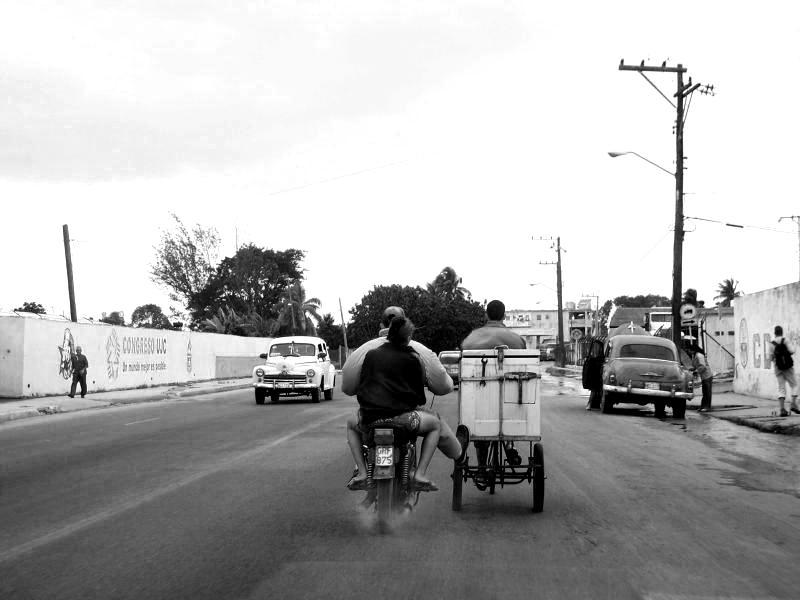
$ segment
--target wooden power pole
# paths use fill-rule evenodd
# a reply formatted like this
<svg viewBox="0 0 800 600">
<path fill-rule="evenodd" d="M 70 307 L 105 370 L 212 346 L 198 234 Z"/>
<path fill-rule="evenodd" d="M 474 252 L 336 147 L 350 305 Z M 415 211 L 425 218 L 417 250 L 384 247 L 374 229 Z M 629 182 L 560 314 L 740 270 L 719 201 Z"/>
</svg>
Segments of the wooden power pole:
<svg viewBox="0 0 800 600">
<path fill-rule="evenodd" d="M 68 225 L 64 223 L 63 228 L 63 236 L 65 252 L 68 286 L 69 299 L 70 305 L 71 321 L 76 322 L 78 321 L 74 288 L 72 263 Z"/>
<path fill-rule="evenodd" d="M 700 87 L 701 83 L 693 84 L 690 77 L 687 84 L 683 84 L 683 76 L 687 69 L 680 64 L 675 67 L 668 67 L 665 62 L 658 66 L 645 65 L 643 60 L 640 65 L 625 65 L 624 60 L 619 63 L 619 70 L 628 71 L 636 71 L 646 79 L 676 110 L 675 134 L 676 138 L 675 205 L 673 256 L 673 280 L 671 306 L 672 320 L 672 339 L 680 349 L 681 343 L 681 331 L 682 321 L 680 313 L 682 298 L 682 247 L 684 236 L 683 220 L 684 222 L 683 206 L 684 194 L 683 189 L 684 177 L 684 131 L 685 111 L 684 100 Z M 674 95 L 676 102 L 674 103 L 654 84 L 646 77 L 645 72 L 658 72 L 677 73 L 677 90 Z M 700 93 L 713 93 L 713 86 L 706 86 L 706 90 Z"/>
</svg>

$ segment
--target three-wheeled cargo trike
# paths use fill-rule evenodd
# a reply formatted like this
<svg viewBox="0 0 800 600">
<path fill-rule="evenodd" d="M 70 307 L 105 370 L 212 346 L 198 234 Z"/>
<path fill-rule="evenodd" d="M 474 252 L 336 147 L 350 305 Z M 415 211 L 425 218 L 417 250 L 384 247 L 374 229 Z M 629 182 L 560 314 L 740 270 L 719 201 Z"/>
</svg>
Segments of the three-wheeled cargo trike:
<svg viewBox="0 0 800 600">
<path fill-rule="evenodd" d="M 465 460 L 454 467 L 452 505 L 454 512 L 462 509 L 463 484 L 471 479 L 477 489 L 493 495 L 498 487 L 526 482 L 532 485 L 532 511 L 539 512 L 543 511 L 545 474 L 541 436 L 541 412 L 539 350 L 535 349 L 509 349 L 503 345 L 489 350 L 465 350 L 461 351 L 458 399 L 459 427 L 466 427 L 477 461 L 471 465 L 469 451 Z M 520 455 L 526 448 L 528 452 L 526 465 Z"/>
</svg>

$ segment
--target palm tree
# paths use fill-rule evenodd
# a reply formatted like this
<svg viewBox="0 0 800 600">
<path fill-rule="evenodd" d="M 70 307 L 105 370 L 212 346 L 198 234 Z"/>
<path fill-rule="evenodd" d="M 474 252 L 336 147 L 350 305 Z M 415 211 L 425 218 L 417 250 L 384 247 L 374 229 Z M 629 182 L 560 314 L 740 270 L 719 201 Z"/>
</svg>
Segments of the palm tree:
<svg viewBox="0 0 800 600">
<path fill-rule="evenodd" d="M 225 334 L 240 335 L 247 335 L 252 326 L 247 323 L 246 318 L 239 315 L 231 308 L 225 307 L 220 307 L 215 315 L 201 322 L 201 331 Z"/>
<path fill-rule="evenodd" d="M 718 286 L 717 290 L 718 294 L 714 299 L 722 299 L 720 306 L 725 307 L 729 307 L 733 299 L 742 295 L 742 292 L 736 289 L 739 282 L 734 280 L 732 277 L 728 279 L 724 279 Z"/>
<path fill-rule="evenodd" d="M 465 288 L 461 287 L 462 278 L 458 276 L 455 270 L 451 266 L 446 266 L 437 275 L 433 282 L 427 284 L 427 291 L 436 296 L 440 296 L 452 301 L 457 298 L 464 299 L 471 299 L 471 292 Z"/>
<path fill-rule="evenodd" d="M 320 303 L 319 298 L 306 298 L 305 290 L 300 282 L 296 281 L 288 288 L 285 297 L 280 301 L 278 323 L 282 332 L 294 334 L 311 335 L 316 335 L 316 325 L 321 322 L 322 318 L 319 313 Z"/>
</svg>

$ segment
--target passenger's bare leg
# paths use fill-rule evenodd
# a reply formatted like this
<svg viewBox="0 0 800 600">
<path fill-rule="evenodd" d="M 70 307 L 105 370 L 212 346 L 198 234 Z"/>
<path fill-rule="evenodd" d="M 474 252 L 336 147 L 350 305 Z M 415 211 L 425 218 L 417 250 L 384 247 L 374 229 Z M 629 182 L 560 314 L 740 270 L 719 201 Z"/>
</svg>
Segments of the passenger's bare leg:
<svg viewBox="0 0 800 600">
<path fill-rule="evenodd" d="M 454 460 L 460 458 L 462 450 L 461 444 L 448 424 L 444 421 L 440 419 L 440 432 L 438 446 L 439 450 L 449 458 Z"/>
<path fill-rule="evenodd" d="M 357 428 L 358 418 L 354 416 L 348 419 L 347 424 L 347 440 L 354 460 L 358 470 L 358 474 L 352 479 L 355 481 L 364 481 L 367 477 L 367 472 L 366 463 L 363 455 L 361 434 Z"/>
<path fill-rule="evenodd" d="M 423 436 L 423 440 L 420 451 L 417 470 L 414 476 L 415 481 L 421 483 L 431 483 L 425 474 L 435 452 L 436 448 L 440 443 L 441 423 L 440 419 L 434 414 L 422 411 L 418 411 L 420 418 L 420 425 L 418 430 L 418 434 Z"/>
</svg>

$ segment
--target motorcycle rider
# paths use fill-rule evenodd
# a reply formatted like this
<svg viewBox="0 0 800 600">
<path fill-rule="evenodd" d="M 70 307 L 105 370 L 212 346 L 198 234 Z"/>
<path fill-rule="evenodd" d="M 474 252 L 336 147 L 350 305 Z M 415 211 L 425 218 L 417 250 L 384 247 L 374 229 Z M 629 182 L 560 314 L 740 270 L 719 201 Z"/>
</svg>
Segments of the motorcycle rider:
<svg viewBox="0 0 800 600">
<path fill-rule="evenodd" d="M 437 414 L 418 407 L 425 405 L 424 385 L 440 396 L 453 390 L 452 380 L 434 353 L 423 345 L 410 339 L 414 326 L 406 319 L 402 307 L 391 306 L 384 311 L 378 338 L 365 343 L 350 356 L 342 370 L 342 391 L 350 396 L 356 394 L 362 409 L 347 421 L 347 439 L 357 467 L 357 472 L 348 484 L 349 489 L 362 489 L 366 481 L 366 468 L 361 448 L 362 420 L 364 416 L 364 402 L 368 409 L 391 407 L 392 416 L 424 437 L 415 481 L 419 489 L 437 489 L 424 475 L 436 447 L 451 459 L 463 460 L 468 440 L 458 438 Z M 404 348 L 401 353 L 385 347 L 392 345 Z M 413 357 L 419 368 L 413 367 L 409 357 Z M 378 400 L 373 400 L 370 395 L 377 394 Z M 370 413 L 367 418 L 373 417 L 378 413 Z M 393 332 L 390 341 L 389 334 L 394 326 Z M 376 355 L 371 356 L 372 351 L 379 351 Z M 370 406 L 377 401 L 379 406 Z M 363 374 L 365 366 L 369 372 Z"/>
</svg>

